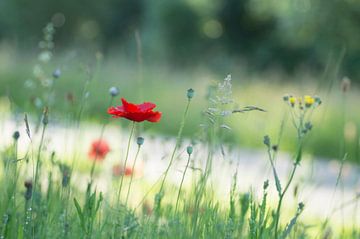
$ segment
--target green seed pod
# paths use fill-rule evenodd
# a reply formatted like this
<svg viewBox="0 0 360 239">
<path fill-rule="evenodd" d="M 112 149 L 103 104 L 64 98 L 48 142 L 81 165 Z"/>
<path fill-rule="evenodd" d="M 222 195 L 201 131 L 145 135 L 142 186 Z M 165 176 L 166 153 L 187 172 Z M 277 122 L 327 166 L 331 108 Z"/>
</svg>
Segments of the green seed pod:
<svg viewBox="0 0 360 239">
<path fill-rule="evenodd" d="M 195 91 L 191 88 L 187 90 L 187 96 L 189 100 L 194 97 Z"/>
<path fill-rule="evenodd" d="M 119 89 L 116 87 L 111 87 L 109 90 L 110 95 L 113 97 L 117 96 L 119 93 Z"/>
<path fill-rule="evenodd" d="M 144 138 L 142 137 L 138 137 L 137 139 L 137 143 L 139 146 L 143 145 L 144 141 Z"/>
<path fill-rule="evenodd" d="M 190 144 L 187 148 L 187 152 L 190 156 L 193 152 L 193 148 Z"/>
<path fill-rule="evenodd" d="M 13 139 L 17 141 L 19 139 L 20 135 L 19 131 L 15 131 L 13 134 Z"/>
</svg>

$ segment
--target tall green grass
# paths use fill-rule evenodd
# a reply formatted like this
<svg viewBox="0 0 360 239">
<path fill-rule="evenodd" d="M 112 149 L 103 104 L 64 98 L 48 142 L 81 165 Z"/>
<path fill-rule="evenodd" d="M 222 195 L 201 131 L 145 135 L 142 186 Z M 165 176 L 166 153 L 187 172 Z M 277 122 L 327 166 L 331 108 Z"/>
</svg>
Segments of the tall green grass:
<svg viewBox="0 0 360 239">
<path fill-rule="evenodd" d="M 307 208 L 301 201 L 290 215 L 281 210 L 288 189 L 302 159 L 303 144 L 313 126 L 309 122 L 314 106 L 294 105 L 286 98 L 287 113 L 295 117 L 286 123 L 293 124 L 298 140 L 297 149 L 294 153 L 294 166 L 286 182 L 281 182 L 276 173 L 276 153 L 283 139 L 272 141 L 267 135 L 264 139 L 264 143 L 269 153 L 269 159 L 273 168 L 275 186 L 279 196 L 277 206 L 268 201 L 269 181 L 265 181 L 260 199 L 254 192 L 239 193 L 237 184 L 240 175 L 234 173 L 227 206 L 216 197 L 209 183 L 209 177 L 214 174 L 213 162 L 216 151 L 221 149 L 225 141 L 224 134 L 228 133 L 230 126 L 226 125 L 229 117 L 236 117 L 239 112 L 249 114 L 264 110 L 254 106 L 240 108 L 236 106 L 232 97 L 231 77 L 227 77 L 224 81 L 214 85 L 208 97 L 208 104 L 203 122 L 202 133 L 198 137 L 208 151 L 204 167 L 194 166 L 189 167 L 192 150 L 188 149 L 187 169 L 192 171 L 192 180 L 191 187 L 184 188 L 180 185 L 167 184 L 167 169 L 158 181 L 144 192 L 142 199 L 133 198 L 131 192 L 139 188 L 131 188 L 131 181 L 124 180 L 123 175 L 120 181 L 113 181 L 115 190 L 105 194 L 99 191 L 94 180 L 93 169 L 88 172 L 89 178 L 87 189 L 83 192 L 71 176 L 77 173 L 74 165 L 66 165 L 54 155 L 46 155 L 44 148 L 44 137 L 47 133 L 47 125 L 51 123 L 51 108 L 46 108 L 42 113 L 38 132 L 31 130 L 36 127 L 26 119 L 27 136 L 14 133 L 13 142 L 2 155 L 2 172 L 0 181 L 1 199 L 0 214 L 3 218 L 0 228 L 2 238 L 182 238 L 314 238 L 314 234 L 321 238 L 326 238 L 327 220 L 325 225 L 319 221 L 316 231 L 308 229 L 315 226 L 301 220 L 301 213 Z M 175 121 L 180 125 L 177 141 L 174 146 L 173 154 L 168 159 L 170 169 L 183 132 L 192 116 L 187 117 L 190 99 L 195 106 L 196 98 L 188 98 L 188 104 L 184 95 L 183 105 L 186 109 L 182 120 Z M 41 137 L 38 145 L 31 144 L 25 158 L 19 160 L 17 152 L 19 137 L 27 137 L 31 140 L 37 135 Z M 339 238 L 357 238 L 360 229 L 344 227 L 344 232 L 339 234 Z M 84 97 L 78 108 L 78 114 L 73 114 L 72 124 L 77 128 L 83 120 L 79 115 L 88 98 Z M 134 126 L 129 138 L 128 146 L 134 141 L 133 136 Z M 128 192 L 121 194 L 120 189 L 127 184 Z M 128 204 L 129 200 L 138 202 L 140 206 L 134 207 L 134 203 Z M 283 121 L 280 131 L 284 129 L 286 121 Z M 128 149 L 123 161 L 128 159 Z M 144 142 L 138 143 L 138 151 Z M 184 170 L 183 177 L 189 177 Z M 280 96 L 278 103 L 283 104 Z M 100 137 L 105 133 L 101 130 Z M 202 159 L 193 158 L 198 162 Z"/>
</svg>

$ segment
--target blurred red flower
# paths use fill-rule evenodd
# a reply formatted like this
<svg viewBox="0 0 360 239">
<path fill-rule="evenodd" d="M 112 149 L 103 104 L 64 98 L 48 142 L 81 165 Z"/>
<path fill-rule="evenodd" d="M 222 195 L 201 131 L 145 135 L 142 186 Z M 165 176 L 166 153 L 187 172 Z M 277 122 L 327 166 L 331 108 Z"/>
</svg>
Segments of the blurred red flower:
<svg viewBox="0 0 360 239">
<path fill-rule="evenodd" d="M 123 175 L 126 176 L 130 176 L 134 173 L 131 167 L 126 167 L 124 170 L 124 167 L 119 164 L 115 164 L 117 165 L 114 165 L 112 169 L 113 173 L 113 176 L 116 177 Z"/>
<path fill-rule="evenodd" d="M 141 122 L 146 120 L 150 122 L 159 122 L 162 115 L 162 113 L 157 111 L 153 111 L 153 109 L 157 106 L 153 103 L 149 102 L 145 102 L 142 104 L 135 104 L 127 102 L 124 98 L 121 99 L 122 102 L 122 106 L 111 107 L 108 109 L 108 113 L 112 115 L 113 115 L 114 118 L 125 118 L 129 120 L 137 122 Z"/>
<path fill-rule="evenodd" d="M 107 142 L 104 140 L 99 139 L 92 142 L 91 147 L 89 153 L 88 153 L 90 158 L 95 160 L 102 161 L 106 156 L 110 150 L 110 148 Z"/>
</svg>

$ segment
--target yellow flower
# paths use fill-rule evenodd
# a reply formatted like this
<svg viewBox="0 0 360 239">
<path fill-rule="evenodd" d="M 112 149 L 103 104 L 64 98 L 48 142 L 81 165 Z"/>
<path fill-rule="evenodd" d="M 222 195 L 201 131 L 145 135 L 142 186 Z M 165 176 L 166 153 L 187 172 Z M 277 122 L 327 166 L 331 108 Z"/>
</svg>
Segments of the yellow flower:
<svg viewBox="0 0 360 239">
<path fill-rule="evenodd" d="M 305 95 L 304 98 L 305 106 L 308 107 L 312 106 L 315 102 L 315 99 L 312 97 L 308 95 Z"/>
<path fill-rule="evenodd" d="M 289 97 L 289 103 L 292 105 L 290 106 L 294 106 L 296 101 L 296 98 L 292 96 Z"/>
</svg>

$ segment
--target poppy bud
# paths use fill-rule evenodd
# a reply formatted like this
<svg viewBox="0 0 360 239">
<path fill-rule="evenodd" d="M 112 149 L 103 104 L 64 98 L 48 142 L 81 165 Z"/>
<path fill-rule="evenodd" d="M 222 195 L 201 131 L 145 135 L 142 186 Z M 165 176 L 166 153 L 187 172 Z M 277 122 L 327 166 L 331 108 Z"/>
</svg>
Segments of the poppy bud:
<svg viewBox="0 0 360 239">
<path fill-rule="evenodd" d="M 187 96 L 189 100 L 194 97 L 195 91 L 191 88 L 187 90 Z"/>
<path fill-rule="evenodd" d="M 14 141 L 15 139 L 17 141 L 19 139 L 20 135 L 19 131 L 15 131 L 13 134 Z"/>
<path fill-rule="evenodd" d="M 117 96 L 119 93 L 119 89 L 116 87 L 111 87 L 109 90 L 110 95 L 113 97 Z"/>
<path fill-rule="evenodd" d="M 284 97 L 283 95 L 283 99 L 285 102 L 289 101 L 289 97 L 290 96 L 286 95 Z"/>
<path fill-rule="evenodd" d="M 268 188 L 269 184 L 269 180 L 265 180 L 267 181 L 264 181 L 263 188 L 265 190 Z"/>
<path fill-rule="evenodd" d="M 193 147 L 190 145 L 187 147 L 187 151 L 188 155 L 191 155 L 193 151 Z"/>
<path fill-rule="evenodd" d="M 58 67 L 57 69 L 54 69 L 56 70 L 52 73 L 53 77 L 57 79 L 58 78 L 61 76 L 61 71 Z"/>
<path fill-rule="evenodd" d="M 265 136 L 264 137 L 263 142 L 266 146 L 270 147 L 270 143 L 271 145 L 270 141 L 270 137 L 267 135 Z"/>
<path fill-rule="evenodd" d="M 138 137 L 137 139 L 137 143 L 140 147 L 144 142 L 144 138 L 142 137 Z"/>
</svg>

